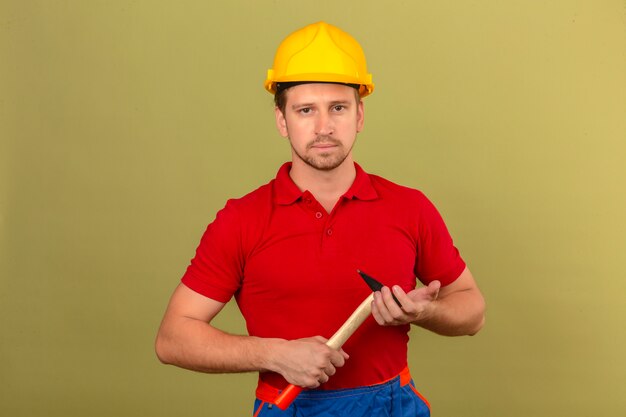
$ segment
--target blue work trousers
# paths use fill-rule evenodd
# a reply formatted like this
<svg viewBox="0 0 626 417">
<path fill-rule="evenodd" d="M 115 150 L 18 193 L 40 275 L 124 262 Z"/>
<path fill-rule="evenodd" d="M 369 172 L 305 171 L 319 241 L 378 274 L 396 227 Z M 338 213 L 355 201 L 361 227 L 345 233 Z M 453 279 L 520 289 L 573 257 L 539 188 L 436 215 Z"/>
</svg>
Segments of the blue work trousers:
<svg viewBox="0 0 626 417">
<path fill-rule="evenodd" d="M 289 407 L 283 411 L 270 402 L 257 399 L 254 406 L 254 417 L 271 417 L 275 416 L 304 417 L 430 417 L 430 406 L 424 397 L 416 390 L 412 379 L 406 380 L 400 375 L 384 383 L 351 389 L 303 391 Z"/>
</svg>

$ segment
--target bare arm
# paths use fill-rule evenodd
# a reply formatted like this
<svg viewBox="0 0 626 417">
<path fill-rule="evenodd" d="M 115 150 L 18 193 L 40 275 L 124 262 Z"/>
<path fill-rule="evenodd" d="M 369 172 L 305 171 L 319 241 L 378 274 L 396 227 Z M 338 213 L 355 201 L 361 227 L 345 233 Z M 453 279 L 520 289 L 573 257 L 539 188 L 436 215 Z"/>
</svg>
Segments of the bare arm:
<svg viewBox="0 0 626 417">
<path fill-rule="evenodd" d="M 481 329 L 484 323 L 485 301 L 470 271 L 466 268 L 458 278 L 451 284 L 441 289 L 438 281 L 431 282 L 428 286 L 416 289 L 408 293 L 404 292 L 399 286 L 395 286 L 391 289 L 384 287 L 380 293 L 375 294 L 375 299 L 372 306 L 372 313 L 377 322 L 382 325 L 397 325 L 411 323 L 427 329 L 439 334 L 451 336 L 464 335 L 473 335 Z M 402 309 L 395 303 L 392 297 L 392 292 L 401 303 Z"/>
<path fill-rule="evenodd" d="M 158 332 L 155 346 L 157 355 L 162 362 L 201 372 L 214 373 L 260 371 L 273 371 L 282 374 L 290 383 L 311 388 L 317 387 L 335 373 L 336 367 L 343 366 L 347 355 L 342 351 L 334 351 L 324 344 L 326 339 L 319 337 L 290 341 L 228 334 L 211 325 L 211 321 L 224 308 L 224 303 L 205 297 L 180 284 L 174 292 Z"/>
</svg>

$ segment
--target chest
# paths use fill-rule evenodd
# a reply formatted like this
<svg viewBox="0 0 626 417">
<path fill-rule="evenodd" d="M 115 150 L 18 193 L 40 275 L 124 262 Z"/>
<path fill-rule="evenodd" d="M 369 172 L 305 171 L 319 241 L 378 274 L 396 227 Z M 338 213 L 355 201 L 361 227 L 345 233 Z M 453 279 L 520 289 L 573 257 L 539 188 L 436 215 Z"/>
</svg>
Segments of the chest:
<svg viewBox="0 0 626 417">
<path fill-rule="evenodd" d="M 415 288 L 416 237 L 411 224 L 401 210 L 393 211 L 379 207 L 375 202 L 343 201 L 329 215 L 316 201 L 312 200 L 293 205 L 280 207 L 269 217 L 257 239 L 246 253 L 243 283 L 237 297 L 243 315 L 249 317 L 258 315 L 271 316 L 271 309 L 300 316 L 299 321 L 310 319 L 318 323 L 325 306 L 332 305 L 333 314 L 343 319 L 371 292 L 356 272 L 359 268 L 387 285 L 400 285 L 407 291 Z"/>
</svg>

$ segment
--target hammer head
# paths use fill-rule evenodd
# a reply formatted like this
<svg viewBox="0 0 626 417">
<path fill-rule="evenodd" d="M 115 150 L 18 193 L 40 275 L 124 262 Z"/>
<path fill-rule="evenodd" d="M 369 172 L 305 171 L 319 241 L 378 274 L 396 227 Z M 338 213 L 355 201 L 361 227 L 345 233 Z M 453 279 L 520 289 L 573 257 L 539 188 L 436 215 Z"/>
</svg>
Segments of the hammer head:
<svg viewBox="0 0 626 417">
<path fill-rule="evenodd" d="M 364 281 L 365 281 L 372 291 L 379 291 L 383 288 L 383 284 L 378 281 L 372 277 L 363 272 L 359 270 L 357 270 L 357 271 Z M 392 293 L 392 296 L 394 300 L 399 307 L 403 307 L 402 306 L 398 299 Z"/>
</svg>

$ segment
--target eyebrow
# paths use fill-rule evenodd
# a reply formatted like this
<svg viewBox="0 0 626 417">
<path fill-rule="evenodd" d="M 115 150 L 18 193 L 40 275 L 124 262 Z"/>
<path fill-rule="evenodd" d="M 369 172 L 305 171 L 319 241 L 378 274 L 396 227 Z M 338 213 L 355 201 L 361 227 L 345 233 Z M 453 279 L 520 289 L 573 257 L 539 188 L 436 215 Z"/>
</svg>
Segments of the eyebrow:
<svg viewBox="0 0 626 417">
<path fill-rule="evenodd" d="M 329 107 L 331 107 L 337 105 L 342 105 L 347 106 L 351 104 L 350 100 L 335 100 L 330 102 L 329 103 Z M 296 109 L 302 107 L 311 107 L 316 105 L 316 103 L 294 103 L 296 104 L 292 104 L 291 108 L 295 110 Z"/>
</svg>

